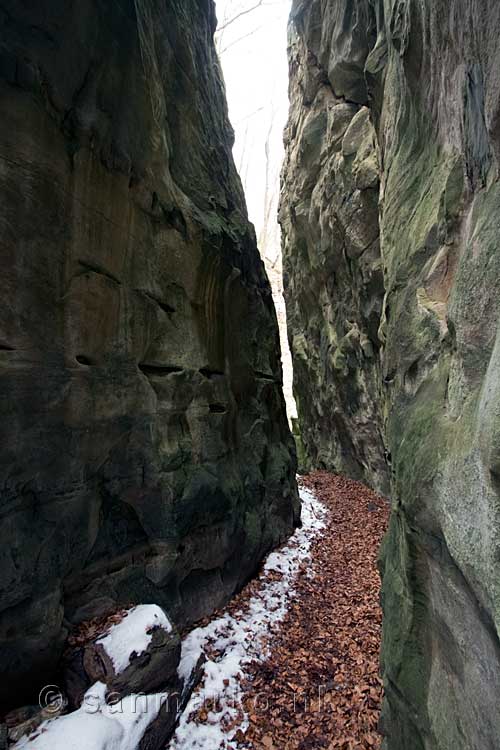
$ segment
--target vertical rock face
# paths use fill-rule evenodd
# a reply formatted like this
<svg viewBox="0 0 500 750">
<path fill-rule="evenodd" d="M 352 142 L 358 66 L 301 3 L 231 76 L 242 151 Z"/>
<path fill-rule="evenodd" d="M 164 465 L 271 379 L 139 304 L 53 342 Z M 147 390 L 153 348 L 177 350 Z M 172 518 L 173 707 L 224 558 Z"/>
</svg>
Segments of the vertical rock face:
<svg viewBox="0 0 500 750">
<path fill-rule="evenodd" d="M 0 658 L 3 673 L 2 698 L 11 703 L 26 689 L 36 690 L 56 664 L 69 623 L 107 611 L 118 604 L 157 602 L 181 624 L 201 616 L 220 604 L 253 573 L 263 553 L 290 533 L 298 517 L 293 451 L 281 389 L 278 334 L 270 289 L 258 253 L 231 155 L 232 138 L 212 36 L 216 22 L 212 0 L 93 0 L 25 3 L 5 0 L 0 9 L 0 244 L 2 256 L 0 330 L 2 516 L 0 582 Z"/>
<path fill-rule="evenodd" d="M 367 95 L 361 74 L 352 77 L 356 91 L 349 91 L 349 81 L 329 76 L 330 35 L 336 24 L 325 25 L 322 33 L 320 4 L 313 3 L 309 8 L 296 5 L 292 13 L 290 59 L 290 117 L 285 137 L 287 147 L 280 217 L 283 233 L 284 273 L 290 336 L 294 365 L 294 387 L 307 463 L 313 467 L 335 469 L 367 482 L 383 492 L 388 491 L 388 472 L 381 433 L 383 418 L 380 393 L 380 341 L 378 332 L 383 300 L 383 276 L 380 252 L 378 207 L 379 175 L 375 133 L 367 106 Z"/>
<path fill-rule="evenodd" d="M 359 411 L 349 412 L 338 377 L 325 370 L 328 332 L 350 324 L 365 332 L 366 314 L 346 312 L 344 298 L 353 306 L 364 285 L 363 253 L 355 259 L 351 279 L 343 281 L 350 246 L 345 228 L 334 238 L 332 220 L 353 205 L 352 182 L 339 190 L 339 175 L 354 175 L 360 151 L 351 151 L 345 129 L 337 172 L 328 164 L 336 143 L 327 106 L 317 103 L 318 95 L 352 108 L 361 127 L 365 105 L 376 132 L 380 185 L 379 228 L 384 283 L 373 286 L 373 309 L 381 312 L 378 336 L 370 338 L 375 355 L 370 366 L 361 358 L 352 359 L 350 381 L 362 385 L 366 401 L 382 391 L 380 457 L 386 445 L 392 464 L 392 521 L 382 554 L 384 634 L 382 662 L 386 691 L 383 725 L 389 750 L 494 750 L 500 736 L 498 701 L 500 686 L 500 415 L 499 402 L 500 332 L 500 193 L 499 172 L 500 140 L 500 6 L 492 1 L 331 0 L 326 2 L 295 2 L 292 13 L 291 76 L 292 105 L 283 207 L 288 276 L 288 300 L 301 415 L 306 442 L 315 428 L 313 410 L 326 399 L 317 391 L 324 379 L 337 393 L 324 422 L 339 410 L 349 433 L 361 434 L 356 428 Z M 311 114 L 325 112 L 315 157 L 306 157 L 305 124 Z M 339 435 L 337 429 L 321 438 L 330 449 L 333 467 L 358 475 L 338 453 Z M 366 452 L 351 438 L 353 461 L 366 461 Z M 368 209 L 363 210 L 370 239 L 376 223 Z"/>
</svg>

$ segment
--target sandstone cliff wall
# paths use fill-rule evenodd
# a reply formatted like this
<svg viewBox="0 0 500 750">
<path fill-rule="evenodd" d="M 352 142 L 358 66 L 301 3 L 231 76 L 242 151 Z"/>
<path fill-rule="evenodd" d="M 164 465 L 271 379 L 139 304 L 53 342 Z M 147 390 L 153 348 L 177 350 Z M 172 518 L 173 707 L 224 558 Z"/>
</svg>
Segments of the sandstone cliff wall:
<svg viewBox="0 0 500 750">
<path fill-rule="evenodd" d="M 386 692 L 383 726 L 389 750 L 494 750 L 500 736 L 498 697 L 500 686 L 500 458 L 499 362 L 500 264 L 500 66 L 500 6 L 491 0 L 384 0 L 338 0 L 303 2 L 295 0 L 291 20 L 291 108 L 282 210 L 289 317 L 303 434 L 311 460 L 315 460 L 314 435 L 320 433 L 321 462 L 380 486 L 378 467 L 386 450 L 391 463 L 392 520 L 382 555 L 384 620 L 383 669 Z M 380 185 L 377 212 L 376 179 L 366 184 L 364 162 L 377 160 Z M 368 359 L 361 342 L 363 334 L 371 343 Z M 378 137 L 373 151 L 371 127 Z"/>
<path fill-rule="evenodd" d="M 290 534 L 298 515 L 293 450 L 282 397 L 277 326 L 268 282 L 258 254 L 231 155 L 232 140 L 218 64 L 212 41 L 216 17 L 212 0 L 102 0 L 17 2 L 5 0 L 0 4 L 0 251 L 2 260 L 0 322 L 1 435 L 0 658 L 2 672 L 1 699 L 9 703 L 34 694 L 56 665 L 69 625 L 122 604 L 154 601 L 167 609 L 179 625 L 198 618 L 226 600 L 253 572 L 265 551 Z"/>
<path fill-rule="evenodd" d="M 383 302 L 383 278 L 378 217 L 379 175 L 375 133 L 367 106 L 366 89 L 347 92 L 328 76 L 328 59 L 332 29 L 321 16 L 320 4 L 314 3 L 307 9 L 296 6 L 292 12 L 290 59 L 290 117 L 285 136 L 287 146 L 280 216 L 283 233 L 283 256 L 287 311 L 294 369 L 294 390 L 297 401 L 302 439 L 309 467 L 335 469 L 367 482 L 383 492 L 388 492 L 388 472 L 382 435 L 380 340 L 378 332 Z M 360 89 L 359 78 L 353 75 L 354 85 Z"/>
</svg>

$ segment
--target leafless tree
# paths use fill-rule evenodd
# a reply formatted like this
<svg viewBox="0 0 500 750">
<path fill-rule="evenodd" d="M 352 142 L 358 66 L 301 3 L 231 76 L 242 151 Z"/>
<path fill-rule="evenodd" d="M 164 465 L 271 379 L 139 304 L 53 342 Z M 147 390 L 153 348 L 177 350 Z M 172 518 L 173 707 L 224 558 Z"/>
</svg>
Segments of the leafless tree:
<svg viewBox="0 0 500 750">
<path fill-rule="evenodd" d="M 234 0 L 225 6 L 224 16 L 219 21 L 215 38 L 217 51 L 220 57 L 228 49 L 244 39 L 256 33 L 261 27 L 254 28 L 224 47 L 223 43 L 224 33 L 227 28 L 264 7 L 272 6 L 278 4 L 281 0 L 258 0 L 257 2 L 249 0 L 243 2 L 240 0 Z"/>
<path fill-rule="evenodd" d="M 239 150 L 238 169 L 245 191 L 248 192 L 248 177 L 255 151 L 255 147 L 262 148 L 261 142 L 257 145 L 252 138 L 252 118 L 257 116 L 269 118 L 265 127 L 264 158 L 265 163 L 262 217 L 258 240 L 260 252 L 269 268 L 276 268 L 280 260 L 279 226 L 274 218 L 277 213 L 279 194 L 279 174 L 280 166 L 276 161 L 272 141 L 276 125 L 276 111 L 272 103 L 267 103 L 245 116 L 246 124 L 242 135 L 241 121 L 234 124 L 239 133 Z M 224 4 L 224 13 L 220 19 L 216 35 L 216 44 L 219 57 L 222 59 L 226 52 L 257 32 L 262 28 L 262 24 L 254 26 L 263 15 L 258 13 L 261 9 L 278 5 L 288 0 L 230 0 Z"/>
</svg>

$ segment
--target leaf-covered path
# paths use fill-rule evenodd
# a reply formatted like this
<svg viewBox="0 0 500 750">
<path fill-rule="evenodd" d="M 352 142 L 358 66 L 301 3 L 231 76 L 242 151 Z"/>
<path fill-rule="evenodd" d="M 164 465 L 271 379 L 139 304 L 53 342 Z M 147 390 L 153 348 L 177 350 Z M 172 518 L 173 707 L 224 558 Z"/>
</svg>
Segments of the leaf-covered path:
<svg viewBox="0 0 500 750">
<path fill-rule="evenodd" d="M 268 620 L 264 631 L 249 624 L 248 613 L 262 599 L 269 607 L 266 590 L 280 581 L 279 566 L 266 565 L 260 577 L 252 582 L 217 620 L 196 633 L 211 633 L 204 646 L 212 675 L 219 670 L 218 681 L 223 677 L 224 649 L 248 643 L 248 651 L 257 657 L 243 660 L 235 681 L 221 679 L 228 692 L 237 692 L 236 700 L 230 705 L 227 696 L 215 698 L 213 704 L 200 703 L 183 727 L 185 742 L 171 743 L 175 750 L 187 747 L 214 750 L 225 748 L 247 748 L 253 750 L 355 750 L 372 750 L 381 746 L 377 728 L 382 692 L 378 671 L 381 617 L 379 602 L 380 581 L 377 569 L 378 549 L 387 524 L 389 508 L 387 502 L 359 483 L 324 472 L 316 472 L 302 479 L 302 483 L 322 503 L 321 520 L 308 542 L 307 554 L 302 556 L 296 570 L 282 574 L 291 594 L 285 612 Z M 293 544 L 284 547 L 286 561 L 295 555 Z"/>
<path fill-rule="evenodd" d="M 250 726 L 246 734 L 248 747 L 287 750 L 377 748 L 381 744 L 377 729 L 382 692 L 378 666 L 381 619 L 379 600 L 380 581 L 377 569 L 377 555 L 388 518 L 388 504 L 361 484 L 326 472 L 317 472 L 304 479 L 304 484 L 313 491 L 329 510 L 326 527 L 311 549 L 312 569 L 306 566 L 299 574 L 296 597 L 272 642 L 272 656 L 263 663 L 254 665 L 246 703 L 249 710 Z M 254 702 L 262 708 L 269 704 L 269 710 L 250 711 Z M 255 702 L 252 694 L 259 696 Z"/>
</svg>

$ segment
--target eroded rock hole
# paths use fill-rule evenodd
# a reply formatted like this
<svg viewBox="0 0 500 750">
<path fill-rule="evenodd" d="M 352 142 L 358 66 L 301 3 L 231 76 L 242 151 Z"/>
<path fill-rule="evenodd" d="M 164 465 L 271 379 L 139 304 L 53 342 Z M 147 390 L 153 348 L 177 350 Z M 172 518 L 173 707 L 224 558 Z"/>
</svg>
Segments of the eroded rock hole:
<svg viewBox="0 0 500 750">
<path fill-rule="evenodd" d="M 175 374 L 184 372 L 184 368 L 177 366 L 151 365 L 147 364 L 139 364 L 138 367 L 146 376 L 151 377 L 149 376 L 165 377 L 172 374 Z"/>
<path fill-rule="evenodd" d="M 79 355 L 74 359 L 81 365 L 86 366 L 84 367 L 89 367 L 95 364 L 95 361 L 94 361 L 89 357 L 85 355 Z"/>
</svg>

